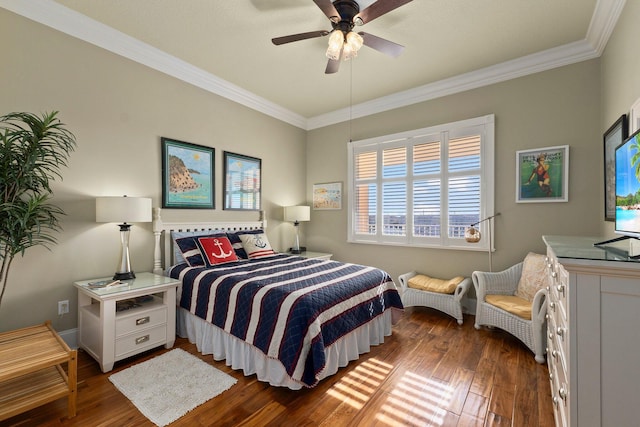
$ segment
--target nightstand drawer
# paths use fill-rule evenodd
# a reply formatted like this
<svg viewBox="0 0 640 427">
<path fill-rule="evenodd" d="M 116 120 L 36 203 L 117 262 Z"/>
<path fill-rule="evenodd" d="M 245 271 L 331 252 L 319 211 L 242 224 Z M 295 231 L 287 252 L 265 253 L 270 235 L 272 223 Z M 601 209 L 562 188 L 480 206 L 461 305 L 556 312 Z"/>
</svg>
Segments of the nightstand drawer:
<svg viewBox="0 0 640 427">
<path fill-rule="evenodd" d="M 122 312 L 117 315 L 116 320 L 116 338 L 118 338 L 142 330 L 148 329 L 158 325 L 164 325 L 167 321 L 167 306 L 160 304 L 154 304 L 151 308 L 135 309 L 130 312 Z"/>
<path fill-rule="evenodd" d="M 116 360 L 120 360 L 129 356 L 140 353 L 142 351 L 162 345 L 166 342 L 166 325 L 161 325 L 152 329 L 148 329 L 134 334 L 119 338 L 115 341 L 115 356 Z"/>
</svg>

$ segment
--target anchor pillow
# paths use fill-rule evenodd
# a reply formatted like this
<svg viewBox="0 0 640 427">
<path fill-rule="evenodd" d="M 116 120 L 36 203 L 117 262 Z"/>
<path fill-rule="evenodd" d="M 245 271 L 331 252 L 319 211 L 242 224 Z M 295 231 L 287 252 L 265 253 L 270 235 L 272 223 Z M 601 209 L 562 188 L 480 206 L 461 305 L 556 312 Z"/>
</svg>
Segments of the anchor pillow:
<svg viewBox="0 0 640 427">
<path fill-rule="evenodd" d="M 272 255 L 275 253 L 270 244 L 265 233 L 259 234 L 243 234 L 239 236 L 242 242 L 242 245 L 247 254 L 249 258 L 258 258 L 264 256 Z"/>
<path fill-rule="evenodd" d="M 206 266 L 209 267 L 218 264 L 236 261 L 239 260 L 233 248 L 231 243 L 227 237 L 215 237 L 202 237 L 196 238 L 197 244 L 203 256 Z"/>
</svg>

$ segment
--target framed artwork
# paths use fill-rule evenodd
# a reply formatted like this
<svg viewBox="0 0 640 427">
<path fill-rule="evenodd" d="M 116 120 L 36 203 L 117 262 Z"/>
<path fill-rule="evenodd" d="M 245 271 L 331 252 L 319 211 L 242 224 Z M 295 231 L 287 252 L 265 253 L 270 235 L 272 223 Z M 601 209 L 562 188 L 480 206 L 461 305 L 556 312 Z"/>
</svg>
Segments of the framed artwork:
<svg viewBox="0 0 640 427">
<path fill-rule="evenodd" d="M 261 210 L 261 159 L 224 151 L 224 200 L 223 209 L 228 210 Z"/>
<path fill-rule="evenodd" d="M 162 208 L 215 209 L 214 189 L 214 164 L 215 152 L 214 148 L 189 143 L 172 139 L 161 137 L 162 159 Z"/>
<path fill-rule="evenodd" d="M 630 107 L 629 122 L 628 131 L 628 135 L 631 135 L 640 129 L 640 98 L 634 102 L 634 104 Z"/>
<path fill-rule="evenodd" d="M 616 187 L 615 178 L 615 150 L 628 136 L 627 116 L 624 114 L 603 134 L 604 152 L 604 199 L 605 221 L 615 221 L 616 200 L 615 191 Z"/>
<path fill-rule="evenodd" d="M 337 210 L 342 209 L 342 182 L 335 182 L 331 183 L 313 184 L 313 210 Z"/>
<path fill-rule="evenodd" d="M 551 202 L 568 202 L 569 154 L 569 146 L 565 145 L 526 150 L 516 151 L 516 203 Z"/>
</svg>

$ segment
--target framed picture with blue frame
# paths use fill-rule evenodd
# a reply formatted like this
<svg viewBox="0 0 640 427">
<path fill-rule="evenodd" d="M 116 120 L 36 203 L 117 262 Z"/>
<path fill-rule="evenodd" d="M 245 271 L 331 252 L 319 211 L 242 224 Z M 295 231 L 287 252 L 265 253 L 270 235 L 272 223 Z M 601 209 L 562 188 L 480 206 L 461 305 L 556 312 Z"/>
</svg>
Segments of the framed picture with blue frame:
<svg viewBox="0 0 640 427">
<path fill-rule="evenodd" d="M 516 203 L 553 202 L 568 202 L 569 162 L 569 145 L 516 151 Z"/>
<path fill-rule="evenodd" d="M 161 137 L 162 161 L 162 208 L 200 209 L 215 209 L 215 188 L 214 184 L 215 152 L 214 148 L 194 144 L 169 138 Z"/>
</svg>

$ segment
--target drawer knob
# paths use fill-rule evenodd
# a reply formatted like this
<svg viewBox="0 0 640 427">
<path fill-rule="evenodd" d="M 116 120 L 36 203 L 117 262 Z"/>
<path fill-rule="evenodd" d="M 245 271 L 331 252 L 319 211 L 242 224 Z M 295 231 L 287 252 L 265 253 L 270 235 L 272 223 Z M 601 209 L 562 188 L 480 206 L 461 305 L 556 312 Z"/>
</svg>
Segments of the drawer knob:
<svg viewBox="0 0 640 427">
<path fill-rule="evenodd" d="M 554 270 L 551 274 L 551 277 L 555 279 L 557 276 L 557 274 Z"/>
<path fill-rule="evenodd" d="M 557 406 L 559 402 L 559 400 L 558 396 L 554 396 L 553 399 L 554 406 L 555 405 Z"/>
<path fill-rule="evenodd" d="M 146 335 L 135 339 L 136 346 L 137 345 L 147 342 L 150 338 L 150 335 Z"/>
<path fill-rule="evenodd" d="M 563 337 L 564 335 L 564 328 L 560 327 L 558 327 L 556 332 L 558 336 Z"/>
<path fill-rule="evenodd" d="M 556 305 L 554 302 L 549 302 L 549 308 L 554 311 L 555 311 Z"/>
<path fill-rule="evenodd" d="M 565 400 L 567 396 L 567 391 L 564 386 L 559 389 L 559 394 L 562 399 Z"/>
<path fill-rule="evenodd" d="M 565 286 L 563 285 L 558 285 L 557 287 L 557 291 L 563 295 L 564 297 L 565 290 Z"/>
<path fill-rule="evenodd" d="M 148 316 L 142 318 L 136 319 L 136 325 L 142 325 L 150 322 L 150 317 Z"/>
</svg>

